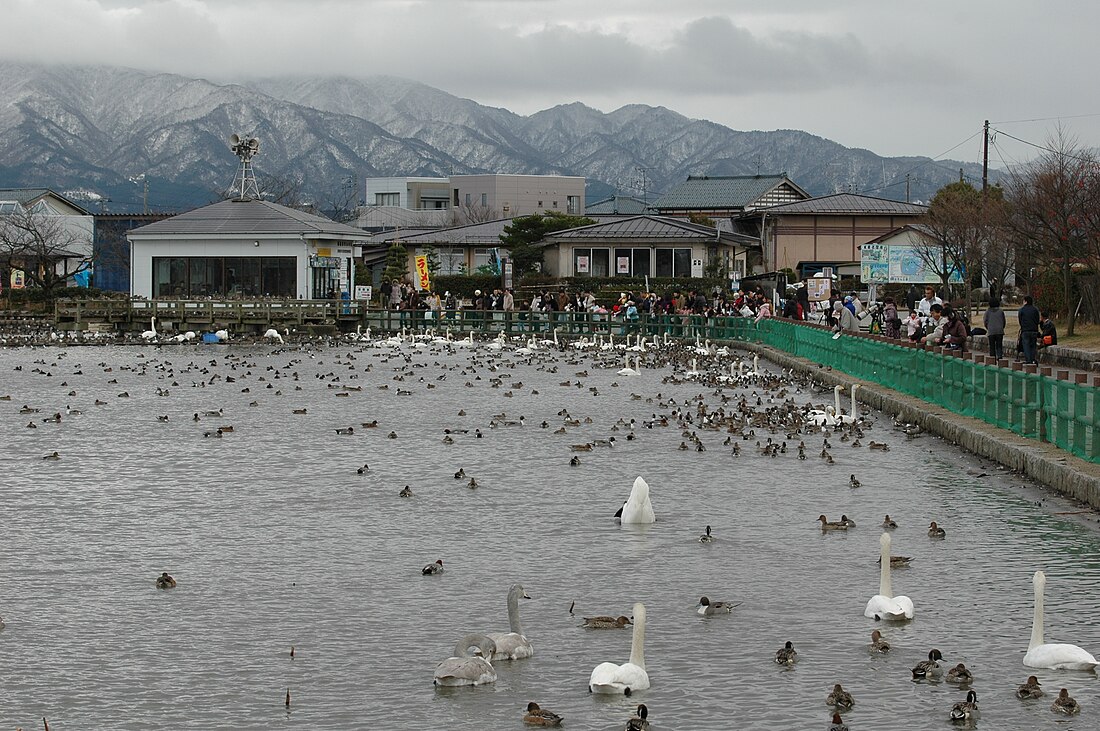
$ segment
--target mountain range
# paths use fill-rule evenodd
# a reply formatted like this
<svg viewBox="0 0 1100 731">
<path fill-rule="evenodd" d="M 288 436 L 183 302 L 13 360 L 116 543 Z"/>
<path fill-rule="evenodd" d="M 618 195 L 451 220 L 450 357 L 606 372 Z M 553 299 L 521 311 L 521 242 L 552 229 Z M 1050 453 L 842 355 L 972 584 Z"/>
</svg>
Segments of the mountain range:
<svg viewBox="0 0 1100 731">
<path fill-rule="evenodd" d="M 784 172 L 811 194 L 851 191 L 904 201 L 908 172 L 911 200 L 928 200 L 942 185 L 958 180 L 960 167 L 970 179 L 980 178 L 980 165 L 917 157 L 884 157 L 797 130 L 739 131 L 705 120 L 690 119 L 666 108 L 634 104 L 606 113 L 578 103 L 560 105 L 526 116 L 461 98 L 421 83 L 394 77 L 278 77 L 233 84 L 116 67 L 52 66 L 0 61 L 0 187 L 50 187 L 117 212 L 140 210 L 182 210 L 217 200 L 232 183 L 237 163 L 226 140 L 233 132 L 261 139 L 261 150 L 253 163 L 263 186 L 292 188 L 301 200 L 331 210 L 363 176 L 431 176 L 484 172 L 582 175 L 588 179 L 588 201 L 619 192 L 653 200 L 689 175 L 745 175 Z"/>
</svg>

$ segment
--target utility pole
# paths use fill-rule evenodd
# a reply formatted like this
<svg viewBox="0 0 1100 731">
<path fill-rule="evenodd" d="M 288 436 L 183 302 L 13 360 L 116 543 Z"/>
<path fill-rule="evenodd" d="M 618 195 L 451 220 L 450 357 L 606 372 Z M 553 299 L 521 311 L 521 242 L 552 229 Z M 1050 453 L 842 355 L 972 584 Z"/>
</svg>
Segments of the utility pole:
<svg viewBox="0 0 1100 731">
<path fill-rule="evenodd" d="M 636 170 L 642 174 L 642 188 L 644 204 L 645 209 L 648 209 L 648 195 L 647 172 L 649 168 L 644 166 L 636 166 Z"/>
<path fill-rule="evenodd" d="M 983 158 L 982 192 L 985 195 L 988 189 L 988 157 L 989 135 L 989 121 L 985 120 L 984 125 Z"/>
<path fill-rule="evenodd" d="M 906 203 L 911 203 L 910 192 L 910 179 L 911 177 L 909 173 L 906 173 Z"/>
</svg>

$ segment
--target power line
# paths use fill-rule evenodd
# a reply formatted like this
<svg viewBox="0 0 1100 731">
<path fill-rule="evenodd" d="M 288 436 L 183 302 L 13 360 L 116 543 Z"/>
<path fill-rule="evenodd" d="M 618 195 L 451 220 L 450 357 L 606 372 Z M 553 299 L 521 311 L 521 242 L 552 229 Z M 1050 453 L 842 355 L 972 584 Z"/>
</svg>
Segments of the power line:
<svg viewBox="0 0 1100 731">
<path fill-rule="evenodd" d="M 1068 119 L 1075 119 L 1095 117 L 1100 116 L 1100 113 L 1092 113 L 1088 114 L 1072 115 L 1065 116 L 1042 118 L 1012 120 L 996 121 L 992 121 L 991 124 L 1008 124 L 1053 121 L 1058 121 Z"/>
<path fill-rule="evenodd" d="M 1053 148 L 1028 141 L 1010 134 L 1001 130 L 995 130 L 996 134 L 1001 134 L 1014 140 L 1038 149 L 1053 153 L 1060 156 L 1091 164 L 1097 163 L 1095 159 L 1089 159 L 1067 153 Z"/>
</svg>

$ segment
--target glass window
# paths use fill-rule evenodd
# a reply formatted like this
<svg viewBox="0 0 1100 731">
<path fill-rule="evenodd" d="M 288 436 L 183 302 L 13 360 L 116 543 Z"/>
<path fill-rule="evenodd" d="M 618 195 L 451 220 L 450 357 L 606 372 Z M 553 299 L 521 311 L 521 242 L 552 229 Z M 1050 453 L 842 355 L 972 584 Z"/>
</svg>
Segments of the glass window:
<svg viewBox="0 0 1100 731">
<path fill-rule="evenodd" d="M 573 248 L 573 271 L 575 276 L 591 276 L 591 249 L 585 248 Z"/>
<path fill-rule="evenodd" d="M 463 248 L 450 247 L 448 248 L 436 249 L 440 263 L 438 274 L 443 275 L 449 275 L 462 274 L 465 263 L 465 252 Z"/>
<path fill-rule="evenodd" d="M 690 277 L 691 273 L 691 248 L 673 249 L 674 265 L 674 277 Z"/>
<path fill-rule="evenodd" d="M 671 249 L 655 249 L 656 273 L 656 277 L 673 277 L 673 255 Z"/>
<path fill-rule="evenodd" d="M 580 197 L 578 196 L 572 195 L 567 197 L 567 214 L 574 215 L 579 214 L 580 208 Z"/>
<path fill-rule="evenodd" d="M 466 193 L 465 196 L 465 205 L 468 207 L 472 205 L 472 197 L 470 193 Z"/>
<path fill-rule="evenodd" d="M 483 207 L 487 207 L 488 203 L 487 202 L 487 194 L 482 192 L 481 197 L 481 201 L 480 205 Z"/>
<path fill-rule="evenodd" d="M 632 275 L 636 277 L 642 277 L 651 275 L 650 258 L 650 249 L 646 248 L 636 248 L 632 250 Z"/>
<path fill-rule="evenodd" d="M 382 206 L 400 206 L 400 193 L 375 193 L 375 205 Z"/>
<path fill-rule="evenodd" d="M 614 250 L 615 261 L 614 262 L 615 266 L 614 273 L 618 276 L 631 276 L 631 268 L 632 250 L 628 248 L 618 248 Z"/>
<path fill-rule="evenodd" d="M 610 276 L 611 268 L 611 263 L 610 259 L 611 255 L 610 249 L 605 248 L 603 249 L 592 249 L 592 276 L 601 277 L 606 277 Z"/>
<path fill-rule="evenodd" d="M 482 266 L 489 266 L 491 262 L 490 248 L 474 248 L 474 258 L 473 267 L 475 272 Z"/>
</svg>

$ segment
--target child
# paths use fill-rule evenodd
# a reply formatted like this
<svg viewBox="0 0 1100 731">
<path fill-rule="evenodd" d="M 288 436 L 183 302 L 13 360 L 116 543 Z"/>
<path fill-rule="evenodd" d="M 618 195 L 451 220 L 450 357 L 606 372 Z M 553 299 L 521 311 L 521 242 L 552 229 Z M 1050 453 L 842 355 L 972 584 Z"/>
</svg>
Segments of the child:
<svg viewBox="0 0 1100 731">
<path fill-rule="evenodd" d="M 905 322 L 907 330 L 907 335 L 909 340 L 915 342 L 920 341 L 923 336 L 923 329 L 922 324 L 917 312 L 910 309 L 908 318 Z"/>
</svg>

